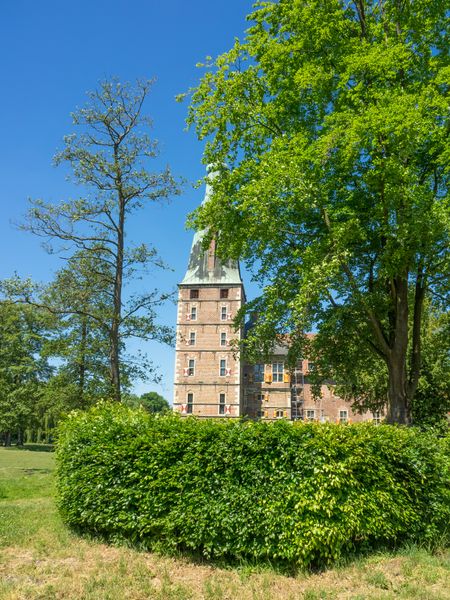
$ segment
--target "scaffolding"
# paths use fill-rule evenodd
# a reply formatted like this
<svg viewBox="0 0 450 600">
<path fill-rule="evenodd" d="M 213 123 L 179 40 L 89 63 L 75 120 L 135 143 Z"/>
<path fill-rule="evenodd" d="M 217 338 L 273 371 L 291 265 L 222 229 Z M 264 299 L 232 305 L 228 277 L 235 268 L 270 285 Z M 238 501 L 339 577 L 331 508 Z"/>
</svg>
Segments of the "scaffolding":
<svg viewBox="0 0 450 600">
<path fill-rule="evenodd" d="M 301 361 L 299 361 L 291 374 L 291 418 L 293 421 L 298 420 L 303 420 L 304 416 L 303 412 L 304 400 L 304 375 Z"/>
</svg>

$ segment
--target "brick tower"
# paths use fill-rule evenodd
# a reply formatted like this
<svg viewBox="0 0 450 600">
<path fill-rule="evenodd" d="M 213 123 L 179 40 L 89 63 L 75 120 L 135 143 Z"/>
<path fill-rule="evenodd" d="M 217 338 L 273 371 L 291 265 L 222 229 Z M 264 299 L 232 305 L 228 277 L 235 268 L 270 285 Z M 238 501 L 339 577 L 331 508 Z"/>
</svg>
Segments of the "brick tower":
<svg viewBox="0 0 450 600">
<path fill-rule="evenodd" d="M 222 261 L 216 256 L 214 239 L 206 251 L 202 247 L 205 231 L 199 231 L 194 235 L 187 272 L 179 286 L 177 320 L 177 335 L 175 361 L 174 394 L 174 410 L 186 415 L 192 414 L 201 417 L 239 417 L 242 413 L 242 367 L 239 360 L 233 353 L 230 343 L 232 339 L 239 339 L 242 332 L 234 332 L 233 320 L 237 312 L 245 301 L 245 294 L 238 262 L 233 260 Z M 207 184 L 203 203 L 207 202 L 211 193 L 211 186 Z"/>
</svg>

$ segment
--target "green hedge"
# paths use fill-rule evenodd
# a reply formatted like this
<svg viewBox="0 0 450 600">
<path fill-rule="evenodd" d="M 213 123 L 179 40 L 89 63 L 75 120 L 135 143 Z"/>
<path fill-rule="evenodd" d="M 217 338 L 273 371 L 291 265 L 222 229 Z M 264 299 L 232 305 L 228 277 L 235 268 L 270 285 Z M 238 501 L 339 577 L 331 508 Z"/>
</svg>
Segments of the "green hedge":
<svg viewBox="0 0 450 600">
<path fill-rule="evenodd" d="M 57 450 L 59 505 L 65 522 L 79 530 L 103 535 L 111 539 L 126 539 L 149 548 L 179 549 L 199 552 L 208 557 L 273 559 L 302 565 L 325 564 L 354 551 L 380 544 L 392 546 L 408 540 L 434 542 L 443 535 L 450 521 L 449 440 L 440 440 L 431 434 L 393 426 L 345 425 L 277 422 L 272 424 L 213 420 L 182 419 L 176 416 L 153 416 L 121 406 L 103 404 L 83 413 L 74 413 L 60 426 Z"/>
</svg>

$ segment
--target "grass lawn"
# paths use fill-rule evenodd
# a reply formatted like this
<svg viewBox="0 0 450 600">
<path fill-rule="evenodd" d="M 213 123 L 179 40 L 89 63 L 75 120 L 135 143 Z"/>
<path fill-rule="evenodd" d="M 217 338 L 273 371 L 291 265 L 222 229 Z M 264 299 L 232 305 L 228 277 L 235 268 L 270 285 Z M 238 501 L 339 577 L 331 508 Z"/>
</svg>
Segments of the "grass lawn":
<svg viewBox="0 0 450 600">
<path fill-rule="evenodd" d="M 424 550 L 413 548 L 394 554 L 378 554 L 320 574 L 301 574 L 291 577 L 278 573 L 273 569 L 243 565 L 238 568 L 221 568 L 208 564 L 193 564 L 187 560 L 159 556 L 124 547 L 115 547 L 73 535 L 63 525 L 55 508 L 53 475 L 54 456 L 43 447 L 23 450 L 0 448 L 0 600 L 66 599 L 87 600 L 158 599 L 259 600 L 399 598 L 404 599 L 450 599 L 450 551 L 432 555 Z"/>
</svg>

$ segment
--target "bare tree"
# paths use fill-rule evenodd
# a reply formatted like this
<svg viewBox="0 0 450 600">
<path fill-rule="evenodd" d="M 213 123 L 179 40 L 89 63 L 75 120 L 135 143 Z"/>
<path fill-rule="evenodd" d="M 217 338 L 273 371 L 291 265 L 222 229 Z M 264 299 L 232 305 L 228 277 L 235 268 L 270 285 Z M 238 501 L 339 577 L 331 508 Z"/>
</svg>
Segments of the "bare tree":
<svg viewBox="0 0 450 600">
<path fill-rule="evenodd" d="M 125 302 L 123 296 L 125 282 L 145 265 L 166 268 L 154 247 L 143 244 L 133 247 L 125 243 L 129 215 L 149 203 L 161 200 L 179 193 L 179 187 L 168 167 L 162 172 L 153 173 L 148 170 L 147 163 L 158 155 L 158 144 L 147 135 L 152 121 L 143 114 L 143 105 L 152 85 L 152 81 L 138 81 L 135 86 L 114 80 L 101 82 L 98 89 L 88 94 L 89 102 L 71 115 L 79 132 L 64 137 L 65 148 L 55 156 L 55 164 L 68 163 L 72 169 L 74 181 L 90 192 L 86 197 L 54 204 L 38 200 L 33 201 L 23 228 L 45 239 L 49 251 L 96 257 L 90 264 L 101 263 L 101 268 L 93 274 L 102 285 L 110 299 L 110 308 L 103 310 L 101 318 L 108 328 L 110 378 L 114 398 L 120 402 L 121 396 L 120 362 L 124 339 L 133 336 L 170 342 L 172 337 L 171 330 L 155 324 L 155 308 L 170 296 L 155 289 L 146 294 L 130 298 Z M 67 307 L 67 314 L 83 312 L 83 306 Z"/>
</svg>

